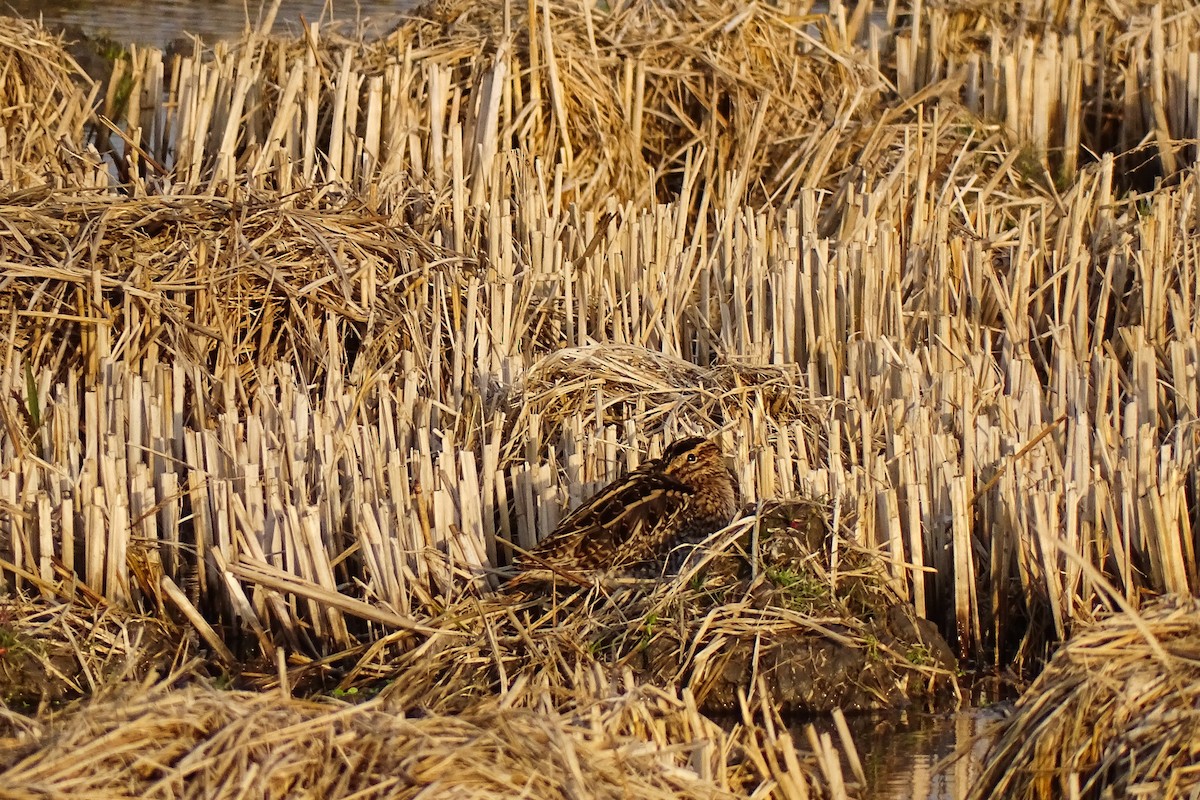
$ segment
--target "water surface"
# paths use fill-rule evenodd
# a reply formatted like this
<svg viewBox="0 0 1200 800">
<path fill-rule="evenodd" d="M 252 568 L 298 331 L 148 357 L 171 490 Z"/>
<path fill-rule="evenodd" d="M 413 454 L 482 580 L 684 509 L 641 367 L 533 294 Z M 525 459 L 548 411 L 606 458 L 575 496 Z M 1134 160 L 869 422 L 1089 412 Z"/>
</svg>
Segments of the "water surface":
<svg viewBox="0 0 1200 800">
<path fill-rule="evenodd" d="M 51 30 L 109 39 L 122 44 L 134 43 L 165 48 L 173 41 L 188 34 L 198 35 L 207 42 L 236 37 L 250 24 L 255 24 L 270 5 L 254 0 L 0 0 L 0 13 L 42 19 Z M 275 33 L 297 32 L 302 29 L 302 18 L 310 23 L 325 20 L 365 22 L 367 30 L 381 33 L 393 27 L 417 3 L 412 0 L 283 0 L 275 19 Z"/>
<path fill-rule="evenodd" d="M 972 708 L 945 715 L 920 715 L 911 717 L 895 728 L 888 727 L 875 731 L 854 730 L 854 738 L 861 757 L 868 784 L 867 796 L 879 800 L 963 800 L 981 771 L 983 760 L 990 742 L 987 731 L 996 722 L 1002 719 L 1008 707 L 1000 705 L 982 708 Z M 959 750 L 965 755 L 953 761 L 946 761 Z"/>
</svg>

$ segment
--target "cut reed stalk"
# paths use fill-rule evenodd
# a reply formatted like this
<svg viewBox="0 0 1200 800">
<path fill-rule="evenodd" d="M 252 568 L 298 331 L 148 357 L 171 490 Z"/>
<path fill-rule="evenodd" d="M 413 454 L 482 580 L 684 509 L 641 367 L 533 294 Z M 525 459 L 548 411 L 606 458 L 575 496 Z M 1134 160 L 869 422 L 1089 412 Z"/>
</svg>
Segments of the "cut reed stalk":
<svg viewBox="0 0 1200 800">
<path fill-rule="evenodd" d="M 1108 5 L 1085 3 L 1066 33 L 972 33 L 979 13 L 1006 23 L 1007 6 L 919 8 L 907 30 L 883 32 L 880 75 L 837 16 L 811 31 L 770 6 L 619 4 L 579 14 L 575 4 L 439 7 L 375 42 L 313 27 L 297 40 L 253 35 L 164 64 L 156 50 L 130 51 L 105 99 L 119 138 L 111 167 L 126 183 L 117 194 L 99 157 L 81 139 L 96 88 L 71 84 L 71 61 L 42 32 L 7 22 L 11 69 L 4 72 L 26 144 L 5 150 L 0 175 L 12 189 L 0 199 L 4 352 L 0 548 L 10 586 L 44 589 L 60 562 L 98 596 L 139 604 L 169 577 L 209 621 L 247 619 L 294 642 L 313 632 L 313 649 L 346 647 L 482 590 L 503 556 L 492 536 L 530 548 L 583 493 L 681 433 L 723 430 L 749 501 L 785 493 L 823 497 L 855 519 L 857 543 L 884 549 L 899 593 L 958 633 L 960 652 L 999 651 L 1019 618 L 1046 618 L 1057 637 L 1088 616 L 1097 589 L 1059 553 L 1060 540 L 1111 577 L 1125 595 L 1197 588 L 1193 530 L 1197 347 L 1194 173 L 1179 172 L 1149 195 L 1125 195 L 1128 152 L 1047 182 L 1052 150 L 1070 165 L 1076 139 L 1100 152 L 1114 139 L 1150 143 L 1162 169 L 1195 137 L 1194 14 L 1159 13 L 1122 34 Z M 968 86 L 974 114 L 960 107 L 956 68 L 969 55 L 996 67 Z M 1017 655 L 1035 654 L 1043 631 L 1032 630 Z M 1153 91 L 1122 94 L 1144 74 Z"/>
</svg>

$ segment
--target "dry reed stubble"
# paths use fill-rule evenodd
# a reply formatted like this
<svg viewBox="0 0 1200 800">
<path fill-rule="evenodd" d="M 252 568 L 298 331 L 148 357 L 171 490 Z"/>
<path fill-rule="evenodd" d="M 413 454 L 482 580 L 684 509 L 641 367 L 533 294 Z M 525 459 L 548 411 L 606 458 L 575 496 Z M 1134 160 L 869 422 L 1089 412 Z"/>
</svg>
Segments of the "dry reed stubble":
<svg viewBox="0 0 1200 800">
<path fill-rule="evenodd" d="M 11 518 L 12 556 L 26 572 L 52 577 L 56 555 L 114 600 L 140 594 L 125 574 L 131 517 L 141 544 L 189 519 L 198 552 L 212 549 L 254 565 L 277 556 L 307 591 L 300 601 L 218 575 L 197 552 L 201 605 L 237 612 L 296 645 L 303 622 L 319 642 L 351 639 L 342 619 L 312 597 L 338 587 L 401 613 L 433 606 L 476 576 L 494 525 L 527 545 L 580 483 L 558 473 L 598 476 L 614 468 L 620 448 L 644 449 L 638 429 L 647 406 L 610 420 L 600 385 L 594 410 L 549 433 L 531 421 L 504 432 L 470 397 L 503 395 L 547 348 L 593 341 L 630 343 L 699 362 L 799 364 L 798 393 L 829 413 L 818 422 L 781 426 L 762 393 L 726 409 L 754 496 L 816 486 L 863 508 L 860 541 L 889 547 L 899 583 L 928 615 L 952 606 L 964 652 L 1007 641 L 1009 607 L 1047 616 L 1061 636 L 1065 619 L 1088 612 L 1091 587 L 1050 548 L 1053 532 L 1117 571 L 1124 589 L 1184 588 L 1195 579 L 1187 497 L 1194 494 L 1195 365 L 1193 176 L 1144 197 L 1122 197 L 1111 160 L 1081 171 L 1061 193 L 998 129 L 955 106 L 953 85 L 922 86 L 925 111 L 900 103 L 860 125 L 839 110 L 832 128 L 788 117 L 797 157 L 767 192 L 803 175 L 796 205 L 743 210 L 739 182 L 758 187 L 761 170 L 730 176 L 697 149 L 678 205 L 600 202 L 569 209 L 570 197 L 596 175 L 526 158 L 563 142 L 546 124 L 529 128 L 537 146 L 509 155 L 517 119 L 562 117 L 579 109 L 553 104 L 549 74 L 518 59 L 506 68 L 512 105 L 473 176 L 462 172 L 478 138 L 425 124 L 437 83 L 475 130 L 492 131 L 471 99 L 493 65 L 465 18 L 466 51 L 459 51 L 452 19 L 429 29 L 431 51 L 378 48 L 368 69 L 334 40 L 251 40 L 212 54 L 214 95 L 199 104 L 225 136 L 175 183 L 128 186 L 137 192 L 217 191 L 234 214 L 211 214 L 181 242 L 170 237 L 187 226 L 161 210 L 173 201 L 50 195 L 9 199 L 33 220 L 3 231 L 12 269 L 3 413 L 14 468 L 0 482 Z M 275 160 L 262 158 L 263 120 L 303 120 L 305 132 L 329 106 L 319 88 L 378 78 L 369 92 L 343 91 L 343 111 L 397 97 L 372 131 L 343 127 L 341 134 L 386 144 L 395 130 L 431 131 L 390 138 L 409 154 L 342 176 L 381 208 L 413 226 L 412 237 L 351 213 L 343 185 L 278 196 L 317 155 L 285 137 Z M 798 36 L 770 9 L 743 15 L 722 4 L 679 10 L 672 42 L 686 44 L 727 22 L 714 48 L 761 30 Z M 683 79 L 698 86 L 745 87 L 734 67 L 758 63 L 736 48 Z M 371 248 L 363 239 L 451 242 L 467 259 L 443 271 L 439 250 Z M 534 47 L 545 24 L 583 26 L 580 49 L 593 47 L 586 20 L 552 9 L 524 21 Z M 292 107 L 278 91 L 310 56 L 322 61 Z M 21 364 L 59 427 L 24 425 L 31 403 Z M 352 231 L 346 236 L 306 224 L 296 207 L 324 214 L 334 208 Z M 228 84 L 235 74 L 262 93 L 244 118 Z M 528 444 L 519 494 L 495 498 L 522 463 L 500 458 Z M 688 129 L 686 112 L 643 102 L 643 114 Z M 669 99 L 675 78 L 648 72 L 648 92 Z M 648 45 L 641 23 L 611 36 L 627 47 Z M 862 86 L 844 81 L 827 89 L 842 110 Z M 172 414 L 146 443 L 133 422 Z M 1062 433 L 1023 449 L 1069 410 Z M 662 49 L 670 65 L 695 57 L 695 51 Z M 467 67 L 439 73 L 426 55 Z M 665 265 L 683 276 L 678 283 L 657 281 Z M 53 452 L 57 470 L 30 457 Z M 972 491 L 1004 475 L 982 498 Z M 248 446 L 265 429 L 266 448 Z M 77 478 L 85 496 L 64 491 Z M 262 160 L 268 174 L 244 174 Z"/>
</svg>

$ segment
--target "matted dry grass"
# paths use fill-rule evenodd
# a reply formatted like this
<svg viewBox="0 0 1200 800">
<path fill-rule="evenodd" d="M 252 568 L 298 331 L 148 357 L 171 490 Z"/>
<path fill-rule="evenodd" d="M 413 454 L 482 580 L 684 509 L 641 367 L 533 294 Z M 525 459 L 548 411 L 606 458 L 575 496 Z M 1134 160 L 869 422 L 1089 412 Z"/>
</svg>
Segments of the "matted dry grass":
<svg viewBox="0 0 1200 800">
<path fill-rule="evenodd" d="M 155 675 L 162 676 L 188 669 L 196 653 L 188 638 L 159 618 L 133 614 L 102 602 L 90 607 L 82 603 L 49 602 L 21 597 L 0 598 L 0 703 L 7 709 L 44 712 L 72 700 Z"/>
<path fill-rule="evenodd" d="M 732 204 L 744 197 L 792 199 L 801 185 L 813 185 L 850 167 L 849 154 L 821 145 L 826 136 L 851 128 L 861 144 L 870 136 L 875 108 L 886 83 L 869 62 L 847 51 L 825 14 L 797 15 L 768 4 L 745 7 L 725 2 L 580 4 L 554 1 L 536 3 L 430 2 L 383 39 L 366 41 L 335 26 L 311 26 L 302 38 L 247 36 L 239 41 L 196 50 L 174 69 L 152 50 L 121 69 L 133 88 L 127 109 L 109 99 L 104 113 L 139 120 L 123 150 L 132 180 L 154 186 L 182 177 L 226 193 L 235 179 L 285 190 L 330 180 L 383 191 L 412 179 L 442 189 L 455 184 L 456 203 L 478 204 L 480 190 L 491 181 L 492 158 L 513 149 L 541 162 L 552 182 L 555 163 L 563 168 L 558 191 L 589 209 L 614 199 L 646 203 L 672 198 L 688 182 L 687 164 L 713 177 L 741 173 L 737 179 L 716 181 L 702 192 Z M 212 90 L 246 118 L 234 129 L 221 109 L 210 108 Z M 170 110 L 139 90 L 150 85 L 179 102 Z M 179 132 L 178 140 L 162 135 L 167 127 Z"/>
<path fill-rule="evenodd" d="M 476 260 L 431 243 L 426 233 L 410 227 L 422 199 L 415 193 L 387 217 L 340 193 L 307 193 L 284 200 L 272 194 L 237 202 L 202 196 L 133 199 L 96 193 L 75 196 L 28 192 L 0 198 L 0 215 L 7 223 L 0 240 L 6 259 L 0 305 L 18 349 L 60 376 L 75 370 L 94 383 L 104 357 L 131 364 L 164 356 L 173 362 L 203 365 L 204 376 L 236 377 L 234 397 L 213 396 L 213 406 L 243 402 L 267 365 L 287 363 L 309 380 L 328 379 L 328 337 L 354 348 L 364 372 L 395 361 L 401 353 L 443 346 L 429 338 L 429 311 L 421 312 L 434 286 L 462 293 L 479 270 Z"/>
<path fill-rule="evenodd" d="M 386 710 L 379 700 L 356 705 L 296 700 L 274 693 L 222 691 L 195 685 L 177 689 L 162 685 L 128 690 L 38 723 L 15 738 L 0 742 L 1 796 L 145 798 L 347 798 L 647 798 L 847 798 L 832 741 L 811 735 L 822 755 L 800 755 L 774 712 L 743 704 L 744 722 L 728 732 L 696 712 L 690 698 L 652 690 L 631 690 L 568 707 L 531 697 L 502 696 L 449 717 L 437 714 L 409 717 Z"/>
<path fill-rule="evenodd" d="M 819 14 L 803 15 L 769 4 L 742 6 L 720 2 L 578 4 L 573 2 L 475 3 L 442 0 L 377 43 L 364 47 L 363 62 L 384 72 L 397 52 L 415 51 L 423 56 L 427 69 L 443 71 L 454 91 L 485 107 L 494 102 L 495 114 L 481 113 L 476 128 L 496 126 L 501 144 L 564 166 L 568 196 L 591 208 L 613 198 L 672 199 L 686 183 L 685 164 L 699 158 L 702 173 L 731 178 L 706 188 L 715 203 L 743 196 L 759 203 L 771 195 L 785 202 L 818 176 L 795 168 L 819 152 L 822 135 L 853 127 L 865 140 L 884 81 L 869 63 L 821 43 L 837 36 L 828 17 Z M 834 174 L 848 166 L 842 162 L 825 165 Z"/>
<path fill-rule="evenodd" d="M 33 21 L 4 18 L 0 27 L 0 132 L 0 185 L 7 192 L 29 188 L 102 186 L 109 181 L 95 149 L 88 146 L 89 125 L 94 123 L 93 104 L 99 89 L 66 51 L 61 37 L 53 36 Z"/>
<path fill-rule="evenodd" d="M 573 585 L 569 571 L 553 585 L 523 584 L 480 599 L 467 598 L 452 605 L 431 623 L 443 630 L 413 647 L 411 636 L 385 637 L 374 644 L 340 683 L 343 689 L 390 680 L 383 694 L 399 708 L 426 708 L 442 714 L 463 710 L 484 699 L 525 686 L 567 704 L 583 697 L 602 698 L 628 681 L 688 691 L 702 711 L 721 714 L 737 713 L 740 696 L 758 690 L 784 713 L 817 714 L 834 710 L 875 711 L 918 705 L 945 709 L 958 699 L 954 659 L 932 626 L 914 620 L 910 607 L 900 601 L 880 554 L 862 551 L 841 532 L 828 531 L 829 508 L 810 502 L 774 504 L 759 516 L 748 517 L 715 534 L 679 575 L 658 579 L 584 579 Z M 289 679 L 302 680 L 308 669 L 300 668 Z"/>
<path fill-rule="evenodd" d="M 1200 705 L 1196 702 L 1200 680 L 1200 600 L 1170 597 L 1144 607 L 1139 614 L 1116 613 L 1076 635 L 1059 649 L 1041 675 L 1023 695 L 1011 717 L 999 725 L 984 770 L 970 796 L 974 800 L 997 797 L 1035 799 L 1072 797 L 1084 800 L 1114 797 L 1195 798 L 1200 790 Z"/>
</svg>

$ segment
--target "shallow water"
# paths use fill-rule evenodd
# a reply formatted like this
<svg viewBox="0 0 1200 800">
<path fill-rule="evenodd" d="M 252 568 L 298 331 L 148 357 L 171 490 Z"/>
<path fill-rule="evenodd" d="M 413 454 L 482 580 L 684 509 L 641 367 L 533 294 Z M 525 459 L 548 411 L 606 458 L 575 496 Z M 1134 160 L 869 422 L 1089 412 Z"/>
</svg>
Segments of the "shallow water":
<svg viewBox="0 0 1200 800">
<path fill-rule="evenodd" d="M 986 734 L 990 726 L 1004 716 L 1007 706 L 997 705 L 983 708 L 972 708 L 945 715 L 920 715 L 903 720 L 898 727 L 884 726 L 880 729 L 854 730 L 855 743 L 859 750 L 869 788 L 866 796 L 882 800 L 963 800 L 980 771 L 990 740 Z M 942 762 L 961 748 L 968 754 L 950 763 Z"/>
<path fill-rule="evenodd" d="M 49 29 L 107 38 L 123 44 L 135 43 L 165 48 L 173 41 L 187 34 L 197 34 L 207 42 L 237 36 L 249 23 L 256 23 L 264 4 L 257 0 L 2 0 L 0 14 L 42 18 Z M 367 23 L 367 30 L 386 31 L 397 23 L 405 11 L 418 4 L 412 0 L 284 0 L 277 14 L 273 31 L 278 33 L 302 30 L 301 17 L 310 23 L 329 19 L 351 22 L 361 19 Z"/>
</svg>

